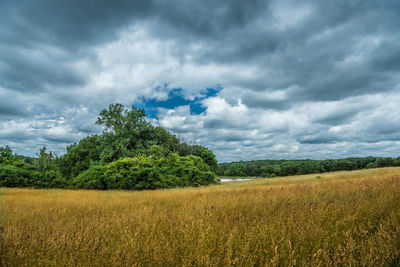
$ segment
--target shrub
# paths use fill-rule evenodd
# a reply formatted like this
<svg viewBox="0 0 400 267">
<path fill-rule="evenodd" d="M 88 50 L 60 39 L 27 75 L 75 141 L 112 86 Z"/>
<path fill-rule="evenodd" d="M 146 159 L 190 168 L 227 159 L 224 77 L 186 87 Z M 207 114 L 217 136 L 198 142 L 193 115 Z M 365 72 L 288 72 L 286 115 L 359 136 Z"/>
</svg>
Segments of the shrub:
<svg viewBox="0 0 400 267">
<path fill-rule="evenodd" d="M 90 189 L 102 189 L 100 190 L 107 189 L 107 187 L 106 180 L 104 176 L 105 168 L 104 166 L 91 166 L 88 170 L 84 171 L 77 176 L 77 177 L 72 180 L 72 186 L 73 188 Z"/>
<path fill-rule="evenodd" d="M 366 168 L 377 168 L 377 166 L 376 162 L 371 162 L 367 164 Z"/>
<path fill-rule="evenodd" d="M 104 174 L 106 183 L 108 189 L 134 189 L 138 190 L 149 189 L 166 188 L 190 186 L 198 186 L 216 183 L 216 179 L 215 175 L 210 168 L 200 157 L 192 156 L 179 157 L 176 153 L 170 153 L 166 156 L 157 153 L 149 156 L 141 155 L 134 157 L 121 159 L 106 165 L 106 170 Z"/>
<path fill-rule="evenodd" d="M 0 186 L 11 187 L 26 187 L 35 186 L 38 180 L 39 176 L 40 175 L 38 171 L 34 171 L 14 166 L 10 165 L 0 165 Z"/>
<path fill-rule="evenodd" d="M 66 180 L 62 177 L 56 177 L 56 178 L 52 180 L 49 184 L 49 187 L 54 188 L 56 188 L 63 189 L 68 187 L 68 181 Z"/>
</svg>

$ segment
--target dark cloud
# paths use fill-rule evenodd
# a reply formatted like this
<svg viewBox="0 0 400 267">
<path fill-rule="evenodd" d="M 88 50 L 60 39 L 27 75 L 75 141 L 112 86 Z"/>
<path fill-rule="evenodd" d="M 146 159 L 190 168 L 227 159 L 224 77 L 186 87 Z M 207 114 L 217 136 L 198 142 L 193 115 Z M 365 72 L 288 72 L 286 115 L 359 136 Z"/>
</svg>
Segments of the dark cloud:
<svg viewBox="0 0 400 267">
<path fill-rule="evenodd" d="M 215 136 L 214 138 L 210 138 L 214 141 L 219 141 L 221 140 L 227 142 L 233 142 L 242 141 L 247 139 L 246 136 L 237 134 L 236 133 L 234 134 L 229 134 L 225 136 Z"/>
<path fill-rule="evenodd" d="M 316 136 L 305 136 L 298 139 L 297 140 L 299 143 L 304 144 L 332 144 L 336 142 L 343 141 L 342 139 L 333 135 L 318 135 Z"/>
<path fill-rule="evenodd" d="M 82 85 L 86 79 L 76 70 L 67 64 L 73 60 L 87 54 L 94 45 L 114 40 L 121 29 L 128 25 L 152 21 L 152 27 L 148 28 L 154 38 L 167 38 L 175 41 L 178 48 L 176 53 L 185 54 L 187 44 L 198 43 L 203 47 L 191 56 L 203 65 L 211 62 L 248 64 L 260 68 L 271 67 L 275 70 L 271 77 L 266 73 L 254 77 L 235 79 L 235 75 L 229 78 L 233 84 L 255 90 L 264 90 L 267 86 L 282 89 L 291 85 L 297 85 L 299 89 L 292 95 L 300 100 L 335 100 L 371 92 L 392 90 L 390 86 L 391 80 L 383 73 L 388 69 L 393 70 L 397 68 L 398 46 L 396 40 L 378 46 L 375 50 L 383 50 L 386 55 L 370 59 L 372 64 L 361 64 L 352 69 L 351 76 L 347 70 L 334 65 L 351 54 L 357 40 L 369 34 L 385 35 L 391 34 L 400 20 L 394 14 L 398 5 L 389 2 L 379 3 L 372 1 L 331 2 L 307 1 L 301 3 L 268 1 L 199 1 L 195 3 L 184 1 L 54 1 L 43 0 L 39 1 L 5 1 L 5 15 L 2 20 L 5 37 L 2 42 L 29 48 L 40 48 L 42 44 L 56 46 L 78 55 L 69 54 L 69 60 L 60 61 L 55 58 L 30 60 L 19 53 L 1 59 L 7 66 L 3 73 L 3 86 L 33 90 L 49 83 L 56 86 Z M 57 62 L 57 68 L 47 67 Z M 280 105 L 271 102 L 267 107 Z M 383 72 L 375 72 L 378 67 Z"/>
<path fill-rule="evenodd" d="M 0 99 L 0 115 L 2 119 L 6 119 L 18 117 L 27 117 L 29 114 L 24 108 L 23 106 L 17 105 L 9 100 L 10 99 L 6 99 L 2 98 L 4 99 Z"/>
<path fill-rule="evenodd" d="M 268 8 L 268 1 L 254 0 L 244 2 L 239 0 L 229 1 L 214 1 L 210 0 L 191 2 L 181 0 L 176 1 L 158 1 L 155 10 L 159 19 L 166 23 L 173 30 L 182 31 L 190 36 L 187 37 L 205 38 L 208 40 L 211 38 L 219 38 L 230 31 L 242 28 L 259 16 Z"/>
<path fill-rule="evenodd" d="M 65 136 L 44 136 L 43 138 L 45 141 L 45 143 L 51 142 L 52 143 L 61 143 L 63 145 L 79 142 L 79 139 L 67 137 Z"/>
<path fill-rule="evenodd" d="M 111 37 L 115 35 L 118 28 L 129 23 L 133 20 L 144 17 L 152 10 L 153 1 L 127 1 L 123 0 L 109 1 L 81 1 L 77 0 L 67 1 L 53 1 L 49 0 L 29 1 L 11 1 L 5 0 L 5 6 L 3 20 L 9 23 L 3 24 L 6 31 L 6 36 L 17 38 L 23 40 L 27 46 L 34 46 L 43 43 L 49 43 L 53 45 L 65 47 L 75 51 L 86 47 L 86 45 L 96 44 L 99 42 L 109 41 Z"/>
<path fill-rule="evenodd" d="M 232 129 L 236 128 L 240 129 L 245 127 L 241 127 L 240 122 L 236 121 L 237 122 L 230 121 L 225 118 L 226 119 L 220 118 L 222 119 L 210 119 L 205 121 L 204 124 L 204 128 L 221 129 L 227 129 L 225 128 Z"/>
<path fill-rule="evenodd" d="M 399 140 L 400 134 L 400 119 L 394 118 L 387 120 L 389 119 L 381 118 L 377 118 L 376 121 L 372 121 L 369 126 L 368 129 L 370 134 L 372 133 L 376 135 L 382 136 L 386 136 L 385 137 L 386 140 L 390 140 L 390 137 L 393 137 L 393 140 Z"/>
<path fill-rule="evenodd" d="M 62 59 L 61 63 L 58 58 L 51 58 L 48 52 L 42 50 L 38 56 L 32 56 L 31 54 L 37 53 L 38 50 L 33 49 L 25 51 L 11 50 L 9 48 L 0 55 L 0 59 L 4 65 L 0 72 L 5 79 L 0 81 L 0 86 L 18 91 L 22 91 L 39 92 L 55 86 L 59 87 L 63 87 L 84 85 L 86 79 L 84 73 L 80 73 L 70 66 L 67 59 Z"/>
<path fill-rule="evenodd" d="M 358 108 L 339 108 L 338 106 L 338 109 L 329 114 L 328 114 L 324 116 L 319 116 L 318 119 L 317 119 L 312 122 L 330 125 L 339 125 L 344 124 L 351 121 L 358 113 L 361 110 Z"/>
<path fill-rule="evenodd" d="M 73 65 L 78 61 L 92 54 L 91 50 L 94 46 L 114 39 L 121 27 L 148 14 L 153 1 L 54 1 L 45 0 L 35 1 L 6 1 L 3 6 L 0 21 L 0 63 L 1 86 L 20 91 L 42 91 L 48 88 L 61 88 L 84 85 L 88 78 L 88 73 L 83 73 Z"/>
<path fill-rule="evenodd" d="M 398 114 L 400 74 L 400 35 L 400 4 L 396 1 L 357 0 L 353 1 L 282 0 L 220 1 L 205 0 L 201 1 L 169 0 L 130 1 L 126 0 L 102 1 L 57 0 L 19 1 L 4 0 L 1 4 L 0 17 L 0 144 L 13 144 L 23 151 L 47 142 L 60 151 L 62 144 L 73 142 L 86 135 L 100 131 L 93 123 L 99 110 L 116 101 L 129 105 L 142 99 L 144 106 L 149 106 L 160 124 L 190 140 L 196 140 L 215 149 L 220 160 L 233 159 L 275 157 L 310 157 L 314 155 L 327 156 L 383 151 L 391 155 L 399 139 L 400 123 L 394 114 Z M 171 94 L 178 89 L 181 94 L 179 99 Z M 207 88 L 218 88 L 212 95 Z"/>
<path fill-rule="evenodd" d="M 270 109 L 279 110 L 284 110 L 289 108 L 291 103 L 290 100 L 285 99 L 285 100 L 274 99 L 267 96 L 261 96 L 257 94 L 251 93 L 246 93 L 241 99 L 243 104 L 244 104 L 249 107 L 254 108 Z"/>
</svg>

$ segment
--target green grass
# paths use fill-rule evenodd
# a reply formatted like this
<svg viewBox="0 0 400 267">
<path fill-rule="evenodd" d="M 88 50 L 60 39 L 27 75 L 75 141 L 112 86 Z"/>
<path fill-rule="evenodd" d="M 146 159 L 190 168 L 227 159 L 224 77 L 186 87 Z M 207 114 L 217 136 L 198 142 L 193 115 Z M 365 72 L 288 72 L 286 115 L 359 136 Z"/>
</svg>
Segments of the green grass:
<svg viewBox="0 0 400 267">
<path fill-rule="evenodd" d="M 230 182 L 210 187 L 135 192 L 121 191 L 89 191 L 14 189 L 2 189 L 0 202 L 4 231 L 0 246 L 1 265 L 13 266 L 177 266 L 199 265 L 204 266 L 226 266 L 230 265 L 247 266 L 287 266 L 348 265 L 391 266 L 399 264 L 400 246 L 400 167 L 347 172 L 342 172 Z"/>
</svg>

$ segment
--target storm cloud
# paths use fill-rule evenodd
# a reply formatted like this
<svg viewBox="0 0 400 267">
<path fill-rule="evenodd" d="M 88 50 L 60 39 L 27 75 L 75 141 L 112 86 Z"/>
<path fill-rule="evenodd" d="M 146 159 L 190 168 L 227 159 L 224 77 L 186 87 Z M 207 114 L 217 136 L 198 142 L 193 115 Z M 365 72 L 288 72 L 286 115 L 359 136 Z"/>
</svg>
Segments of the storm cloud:
<svg viewBox="0 0 400 267">
<path fill-rule="evenodd" d="M 399 156 L 400 134 L 399 122 L 400 80 L 400 3 L 396 1 L 297 1 L 291 0 L 251 1 L 160 1 L 156 0 L 142 1 L 64 1 L 58 0 L 18 1 L 2 0 L 0 8 L 0 146 L 9 145 L 18 153 L 34 155 L 43 144 L 60 154 L 64 153 L 66 145 L 76 142 L 81 138 L 102 131 L 93 124 L 99 111 L 112 103 L 118 102 L 128 106 L 135 104 L 151 111 L 153 123 L 167 128 L 189 143 L 197 143 L 207 146 L 215 152 L 219 161 L 277 158 L 321 158 L 371 155 L 384 156 Z"/>
</svg>

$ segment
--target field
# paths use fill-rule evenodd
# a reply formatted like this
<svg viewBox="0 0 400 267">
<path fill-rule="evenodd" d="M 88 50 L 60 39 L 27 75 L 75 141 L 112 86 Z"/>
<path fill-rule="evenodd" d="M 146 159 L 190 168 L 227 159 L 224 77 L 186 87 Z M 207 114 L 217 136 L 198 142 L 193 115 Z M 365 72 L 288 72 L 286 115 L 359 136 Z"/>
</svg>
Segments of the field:
<svg viewBox="0 0 400 267">
<path fill-rule="evenodd" d="M 293 266 L 344 265 L 391 266 L 400 264 L 400 168 L 386 168 L 347 172 L 342 172 L 236 182 L 210 187 L 138 192 L 118 191 L 83 191 L 18 189 L 3 188 L 0 192 L 1 220 L 2 228 L 0 250 L 0 265 L 5 266 L 174 266 L 224 266 L 228 265 L 249 266 Z"/>
</svg>

